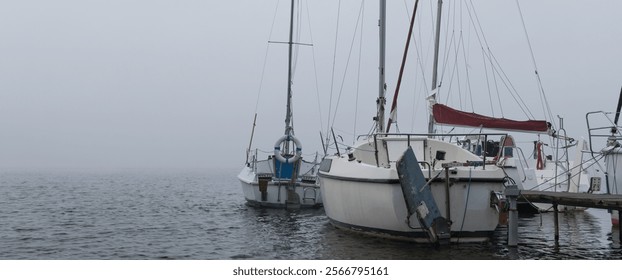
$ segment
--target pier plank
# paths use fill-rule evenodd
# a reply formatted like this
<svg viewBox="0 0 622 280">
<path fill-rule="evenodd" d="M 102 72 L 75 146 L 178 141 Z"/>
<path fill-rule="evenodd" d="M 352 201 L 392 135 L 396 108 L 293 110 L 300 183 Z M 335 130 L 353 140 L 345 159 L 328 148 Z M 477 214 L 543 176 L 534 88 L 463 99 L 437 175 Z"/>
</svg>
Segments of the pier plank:
<svg viewBox="0 0 622 280">
<path fill-rule="evenodd" d="M 518 199 L 520 201 L 524 201 L 541 203 L 545 203 L 592 208 L 619 210 L 622 209 L 622 195 L 596 194 L 580 193 L 558 192 L 543 191 L 521 190 Z"/>
</svg>

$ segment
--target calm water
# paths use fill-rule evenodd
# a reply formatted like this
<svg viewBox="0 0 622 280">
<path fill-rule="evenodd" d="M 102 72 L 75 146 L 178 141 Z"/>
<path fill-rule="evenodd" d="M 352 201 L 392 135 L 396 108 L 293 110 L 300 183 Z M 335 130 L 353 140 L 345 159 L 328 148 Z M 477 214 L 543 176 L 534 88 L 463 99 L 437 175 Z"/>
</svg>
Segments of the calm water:
<svg viewBox="0 0 622 280">
<path fill-rule="evenodd" d="M 428 245 L 418 245 L 361 236 L 335 229 L 328 223 L 322 209 L 294 211 L 257 209 L 246 206 L 236 176 L 238 169 L 188 171 L 76 172 L 59 171 L 41 172 L 0 172 L 0 259 L 202 259 L 206 260 L 217 259 L 400 259 L 622 259 L 617 229 L 612 230 L 607 211 L 592 209 L 585 211 L 560 215 L 560 246 L 555 245 L 552 213 L 521 217 L 518 250 L 506 247 L 506 228 L 500 228 L 491 242 L 486 244 L 458 245 L 436 251 Z"/>
</svg>

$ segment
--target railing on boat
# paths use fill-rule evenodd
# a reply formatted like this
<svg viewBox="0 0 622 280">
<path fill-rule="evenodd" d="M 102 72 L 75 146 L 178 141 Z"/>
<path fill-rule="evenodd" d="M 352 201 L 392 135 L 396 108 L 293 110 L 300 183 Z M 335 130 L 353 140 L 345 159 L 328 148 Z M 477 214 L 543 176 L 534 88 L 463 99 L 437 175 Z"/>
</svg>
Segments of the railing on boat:
<svg viewBox="0 0 622 280">
<path fill-rule="evenodd" d="M 259 178 L 266 179 L 273 179 L 279 176 L 276 176 L 276 172 L 274 166 L 274 162 L 275 158 L 271 155 L 272 153 L 256 149 L 248 154 L 251 158 L 247 164 L 256 175 L 259 180 Z M 299 171 L 301 173 L 295 176 L 304 182 L 315 182 L 318 169 L 320 163 L 317 159 L 317 152 L 314 161 L 307 161 L 300 158 L 301 164 L 305 164 L 309 167 Z M 266 154 L 266 159 L 258 159 L 259 152 Z M 262 164 L 265 168 L 261 168 Z M 286 180 L 290 180 L 289 178 Z"/>
<path fill-rule="evenodd" d="M 622 140 L 622 127 L 618 126 L 608 115 L 615 114 L 614 112 L 597 111 L 592 112 L 588 112 L 586 115 L 586 121 L 588 130 L 589 146 L 593 157 L 595 153 L 599 153 L 602 149 L 594 152 L 593 144 L 593 140 L 600 139 L 602 142 L 601 147 L 612 144 L 617 141 Z M 604 125 L 595 127 L 591 125 L 594 121 L 598 121 L 600 125 L 600 123 L 604 123 Z M 594 119 L 600 116 L 602 119 L 598 120 Z M 603 132 L 607 131 L 608 133 Z"/>
<path fill-rule="evenodd" d="M 402 137 L 406 138 L 407 146 L 410 147 L 413 140 L 413 138 L 428 138 L 449 137 L 451 138 L 456 137 L 473 137 L 479 141 L 476 141 L 475 150 L 465 148 L 465 143 L 470 143 L 470 139 L 464 140 L 457 140 L 456 144 L 462 146 L 462 148 L 466 149 L 475 154 L 482 157 L 482 163 L 486 163 L 488 147 L 488 142 L 489 136 L 497 136 L 500 138 L 506 137 L 510 134 L 504 133 L 462 133 L 440 134 L 428 134 L 406 133 L 377 133 L 373 135 L 374 147 L 374 151 L 377 166 L 380 166 L 378 155 L 379 152 L 378 147 L 378 137 Z M 505 143 L 500 141 L 498 148 L 502 151 L 506 148 Z M 361 135 L 356 138 L 359 140 L 363 137 L 369 137 L 372 135 Z M 485 164 L 482 164 L 482 165 L 485 170 Z M 478 140 L 483 138 L 483 142 Z M 451 142 L 451 139 L 448 141 Z"/>
</svg>

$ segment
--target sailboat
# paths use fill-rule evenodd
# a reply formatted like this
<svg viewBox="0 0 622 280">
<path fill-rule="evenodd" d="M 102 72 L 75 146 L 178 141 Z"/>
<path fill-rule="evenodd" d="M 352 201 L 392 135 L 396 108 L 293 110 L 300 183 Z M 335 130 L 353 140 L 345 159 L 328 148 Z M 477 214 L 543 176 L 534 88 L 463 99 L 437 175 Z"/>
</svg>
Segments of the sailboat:
<svg viewBox="0 0 622 280">
<path fill-rule="evenodd" d="M 380 0 L 379 94 L 376 103 L 375 131 L 350 148 L 346 153 L 326 156 L 321 163 L 318 174 L 325 212 L 331 223 L 337 227 L 365 234 L 417 242 L 447 243 L 452 242 L 480 242 L 488 240 L 500 223 L 500 215 L 505 210 L 503 193 L 507 180 L 503 169 L 483 158 L 455 144 L 438 138 L 440 136 L 466 136 L 456 135 L 389 133 L 384 127 L 385 83 L 385 60 L 386 0 Z M 441 7 L 443 1 L 439 1 L 436 32 L 434 73 L 437 71 Z M 494 136 L 486 134 L 471 134 L 467 136 L 484 139 Z M 417 0 L 411 23 L 411 31 L 417 7 Z M 432 92 L 436 91 L 436 83 L 434 74 Z M 417 197 L 420 193 L 429 193 L 424 197 Z"/>
<path fill-rule="evenodd" d="M 602 175 L 599 169 L 595 168 L 593 161 L 584 161 L 587 148 L 586 140 L 577 141 L 567 135 L 563 123 L 563 118 L 559 117 L 559 124 L 556 128 L 552 120 L 538 119 L 516 120 L 482 115 L 477 113 L 458 110 L 437 101 L 437 94 L 433 93 L 428 98 L 430 112 L 429 133 L 434 132 L 434 127 L 440 125 L 447 126 L 453 129 L 461 127 L 474 130 L 502 132 L 508 134 L 496 139 L 487 139 L 469 136 L 456 139 L 456 143 L 480 156 L 488 156 L 499 166 L 504 168 L 508 176 L 520 189 L 559 192 L 593 192 L 595 188 L 594 183 Z M 519 146 L 514 133 L 521 133 L 520 139 L 524 141 L 524 135 L 538 135 L 535 137 L 527 137 L 533 141 L 533 158 L 527 158 Z M 524 202 L 519 204 L 519 209 L 532 212 L 545 212 L 552 210 L 552 205 L 548 204 Z M 583 208 L 565 206 L 560 210 L 583 210 Z M 491 64 L 497 63 L 492 55 L 485 55 Z M 541 135 L 551 140 L 548 144 L 541 140 Z M 570 160 L 571 148 L 575 148 L 574 158 Z M 545 153 L 545 148 L 553 150 L 549 154 Z M 534 69 L 539 82 L 538 69 Z M 502 79 L 507 79 L 504 74 L 498 76 Z M 486 42 L 482 49 L 489 49 Z M 529 107 L 519 103 L 518 107 Z M 466 62 L 466 68 L 471 66 Z M 544 95 L 541 84 L 541 94 Z M 543 102 L 548 102 L 545 96 Z"/>
<path fill-rule="evenodd" d="M 553 156 L 545 156 L 543 150 L 541 141 L 535 141 L 535 159 L 528 163 L 528 160 L 517 156 L 511 159 L 505 158 L 498 163 L 503 166 L 510 177 L 514 178 L 520 189 L 553 192 L 596 193 L 601 192 L 601 182 L 604 176 L 603 171 L 598 162 L 587 156 L 588 149 L 587 140 L 582 140 L 575 145 L 575 154 L 573 160 L 568 160 L 569 146 L 557 147 L 564 154 L 566 158 L 553 159 Z M 519 203 L 519 211 L 532 213 L 539 212 L 548 212 L 553 210 L 553 205 L 545 203 L 534 203 L 526 201 Z M 567 206 L 562 206 L 557 210 L 566 211 L 585 210 L 585 207 Z M 509 147 L 509 149 L 516 149 L 516 147 Z M 513 153 L 517 155 L 520 153 Z"/>
<path fill-rule="evenodd" d="M 586 117 L 591 155 L 596 162 L 604 161 L 606 171 L 605 178 L 606 193 L 616 195 L 622 194 L 622 176 L 618 176 L 618 171 L 622 172 L 622 142 L 622 127 L 618 124 L 620 115 L 622 108 L 622 89 L 621 89 L 616 112 L 595 111 L 586 113 Z M 611 221 L 613 226 L 620 227 L 620 214 L 618 210 L 611 210 Z M 604 143 L 604 147 L 599 149 L 594 148 L 595 140 L 601 141 L 600 148 Z M 600 185 L 600 180 L 598 180 L 594 185 Z M 613 120 L 609 117 L 613 114 Z"/>
<path fill-rule="evenodd" d="M 439 103 L 431 95 L 430 102 L 432 114 L 430 118 L 434 124 L 440 124 L 455 127 L 468 127 L 483 130 L 501 131 L 507 133 L 498 140 L 468 136 L 458 140 L 457 144 L 480 156 L 489 156 L 496 165 L 503 168 L 510 179 L 522 190 L 532 190 L 556 192 L 578 192 L 591 193 L 599 189 L 597 182 L 601 179 L 602 175 L 600 170 L 594 166 L 594 161 L 586 160 L 584 154 L 587 150 L 587 144 L 585 140 L 573 144 L 576 140 L 567 136 L 561 117 L 559 131 L 555 130 L 550 122 L 543 120 L 515 120 L 503 118 L 495 118 L 471 112 L 461 111 Z M 555 158 L 551 155 L 547 155 L 544 150 L 545 143 L 538 137 L 534 144 L 533 159 L 526 158 L 518 146 L 512 132 L 519 132 L 525 134 L 543 134 L 551 137 L 553 143 L 549 147 L 555 151 Z M 553 209 L 551 204 L 523 201 L 518 204 L 519 212 L 547 212 Z M 582 207 L 563 206 L 560 211 L 577 210 L 586 210 Z M 573 160 L 568 159 L 571 146 L 576 148 Z"/>
<path fill-rule="evenodd" d="M 258 207 L 296 209 L 301 208 L 322 207 L 322 199 L 319 186 L 315 185 L 318 166 L 317 154 L 313 161 L 304 160 L 302 154 L 302 143 L 294 134 L 292 98 L 292 62 L 293 58 L 294 0 L 291 0 L 291 7 L 288 47 L 288 57 L 287 98 L 284 135 L 278 137 L 275 144 L 273 153 L 265 158 L 260 159 L 258 149 L 251 150 L 252 141 L 256 118 L 256 113 L 252 132 L 245 165 L 238 175 L 247 204 Z"/>
</svg>

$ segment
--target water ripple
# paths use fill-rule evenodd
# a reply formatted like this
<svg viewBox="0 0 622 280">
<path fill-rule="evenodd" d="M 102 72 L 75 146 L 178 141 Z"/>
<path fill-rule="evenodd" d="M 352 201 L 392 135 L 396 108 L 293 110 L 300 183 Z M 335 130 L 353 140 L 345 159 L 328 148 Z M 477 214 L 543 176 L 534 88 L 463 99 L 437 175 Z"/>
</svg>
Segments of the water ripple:
<svg viewBox="0 0 622 280">
<path fill-rule="evenodd" d="M 364 236 L 336 229 L 329 223 L 322 209 L 307 209 L 296 211 L 251 208 L 245 204 L 236 177 L 237 170 L 213 170 L 200 172 L 131 172 L 109 173 L 61 172 L 34 173 L 18 172 L 0 174 L 0 218 L 3 222 L 0 232 L 0 259 L 292 259 L 622 259 L 619 231 L 611 227 L 606 211 L 592 210 L 560 214 L 560 241 L 555 244 L 552 214 L 522 216 L 519 225 L 519 247 L 511 248 L 506 246 L 507 228 L 499 227 L 490 243 L 454 245 L 438 250 L 429 245 L 392 241 Z"/>
</svg>

